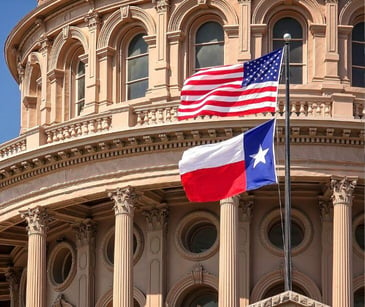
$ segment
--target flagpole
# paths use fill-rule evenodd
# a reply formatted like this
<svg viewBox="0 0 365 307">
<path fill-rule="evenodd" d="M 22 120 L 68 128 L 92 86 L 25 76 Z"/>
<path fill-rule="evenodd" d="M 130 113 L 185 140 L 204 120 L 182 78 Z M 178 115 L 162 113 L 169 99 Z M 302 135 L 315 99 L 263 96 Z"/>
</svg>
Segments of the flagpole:
<svg viewBox="0 0 365 307">
<path fill-rule="evenodd" d="M 291 195 L 290 172 L 290 105 L 290 94 L 289 90 L 290 80 L 289 69 L 290 45 L 291 35 L 287 33 L 283 37 L 285 41 L 285 74 L 286 90 L 285 113 L 285 238 L 284 247 L 285 270 L 285 274 L 284 281 L 285 291 L 292 290 L 292 274 L 291 251 Z"/>
</svg>

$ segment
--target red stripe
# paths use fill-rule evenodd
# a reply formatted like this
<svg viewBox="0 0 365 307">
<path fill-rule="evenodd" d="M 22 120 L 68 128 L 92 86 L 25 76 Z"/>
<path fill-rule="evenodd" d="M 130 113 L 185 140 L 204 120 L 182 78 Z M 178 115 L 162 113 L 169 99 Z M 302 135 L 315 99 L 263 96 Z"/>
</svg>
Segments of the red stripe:
<svg viewBox="0 0 365 307">
<path fill-rule="evenodd" d="M 181 120 L 185 119 L 194 118 L 198 116 L 210 115 L 214 115 L 223 117 L 236 116 L 240 116 L 258 113 L 269 112 L 274 112 L 276 111 L 275 107 L 265 107 L 261 108 L 253 108 L 249 110 L 242 111 L 236 112 L 222 112 L 207 110 L 203 110 L 197 114 L 191 115 L 180 115 L 184 113 L 179 112 L 178 119 Z"/>
<path fill-rule="evenodd" d="M 242 101 L 240 100 L 230 102 L 213 100 L 209 100 L 207 103 L 202 105 L 203 106 L 194 107 L 195 102 L 194 104 L 188 101 L 181 101 L 180 105 L 184 105 L 187 106 L 191 105 L 193 107 L 189 108 L 179 109 L 179 112 L 191 112 L 204 108 L 204 106 L 211 106 L 228 107 L 226 108 L 232 107 L 243 106 L 252 104 L 252 105 L 263 102 L 276 102 L 276 97 L 263 97 L 259 98 Z"/>
<path fill-rule="evenodd" d="M 245 163 L 244 161 L 234 163 L 214 168 L 202 169 L 187 173 L 181 175 L 181 180 L 187 196 L 190 201 L 202 202 L 217 201 L 243 192 L 246 190 Z"/>
<path fill-rule="evenodd" d="M 239 78 L 235 78 L 217 79 L 211 79 L 193 80 L 187 80 L 184 85 L 184 86 L 191 85 L 196 85 L 200 86 L 205 85 L 211 85 L 220 84 L 229 83 L 237 81 L 241 81 L 244 79 L 241 77 L 237 77 Z"/>
</svg>

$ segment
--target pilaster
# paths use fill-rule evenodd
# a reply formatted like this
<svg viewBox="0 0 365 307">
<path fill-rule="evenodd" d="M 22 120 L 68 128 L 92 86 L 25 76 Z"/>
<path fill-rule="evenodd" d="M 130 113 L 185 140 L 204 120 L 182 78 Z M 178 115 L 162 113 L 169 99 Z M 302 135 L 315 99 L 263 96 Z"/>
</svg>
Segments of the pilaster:
<svg viewBox="0 0 365 307">
<path fill-rule="evenodd" d="M 110 198 L 114 201 L 115 221 L 115 237 L 114 260 L 113 293 L 113 307 L 133 307 L 133 218 L 138 196 L 134 188 L 129 186 L 123 189 L 118 188 L 118 189 L 108 194 Z"/>
<path fill-rule="evenodd" d="M 85 17 L 84 20 L 88 24 L 89 36 L 88 62 L 85 66 L 86 75 L 85 84 L 86 88 L 85 97 L 85 106 L 82 114 L 89 114 L 97 112 L 97 98 L 98 88 L 97 75 L 98 75 L 96 63 L 96 57 L 97 39 L 101 24 L 101 19 L 99 15 L 95 10 L 91 9 Z"/>
<path fill-rule="evenodd" d="M 37 207 L 21 213 L 21 217 L 25 219 L 27 223 L 28 239 L 28 250 L 27 273 L 26 305 L 26 307 L 46 307 L 46 237 L 49 223 L 51 219 L 47 213 L 45 208 L 41 207 Z"/>
<path fill-rule="evenodd" d="M 239 283 L 238 264 L 239 266 L 238 257 L 238 240 L 237 242 L 238 234 L 238 211 L 239 199 L 237 195 L 233 197 L 227 198 L 220 201 L 220 239 L 219 262 L 219 291 L 218 298 L 220 307 L 239 307 Z"/>
<path fill-rule="evenodd" d="M 326 0 L 325 8 L 326 12 L 326 42 L 325 65 L 325 80 L 330 81 L 330 83 L 339 82 L 339 78 L 338 65 L 339 61 L 338 46 L 338 0 Z"/>
<path fill-rule="evenodd" d="M 322 225 L 321 234 L 321 263 L 322 297 L 322 302 L 326 304 L 331 305 L 332 299 L 332 276 L 333 254 L 332 244 L 333 240 L 333 207 L 332 203 L 328 200 L 320 198 L 318 201 Z"/>
<path fill-rule="evenodd" d="M 86 219 L 86 220 L 79 224 L 72 226 L 75 232 L 77 248 L 77 264 L 79 295 L 78 307 L 90 307 L 94 306 L 95 288 L 95 278 L 94 274 L 95 268 L 95 242 L 96 226 L 95 222 L 90 219 Z"/>
<path fill-rule="evenodd" d="M 239 4 L 239 55 L 238 60 L 245 62 L 251 60 L 251 4 L 251 0 L 238 0 Z"/>
<path fill-rule="evenodd" d="M 143 211 L 143 215 L 145 216 L 148 228 L 147 237 L 147 242 L 148 276 L 148 287 L 146 301 L 146 307 L 164 307 L 164 300 L 166 289 L 166 265 L 167 261 L 166 256 L 166 241 L 167 229 L 168 209 L 165 204 L 161 207 Z"/>
<path fill-rule="evenodd" d="M 239 202 L 239 226 L 238 235 L 239 239 L 238 244 L 239 274 L 239 306 L 244 307 L 249 305 L 250 289 L 250 252 L 250 224 L 254 202 L 253 197 L 242 197 Z"/>
<path fill-rule="evenodd" d="M 185 39 L 185 34 L 181 31 L 175 31 L 167 33 L 167 38 L 169 46 L 170 53 L 169 57 L 170 63 L 170 69 L 172 69 L 169 77 L 170 93 L 171 97 L 180 98 L 180 91 L 183 83 L 181 54 L 181 50 L 182 44 Z"/>
<path fill-rule="evenodd" d="M 6 281 L 8 282 L 9 286 L 11 302 L 11 307 L 19 307 L 19 286 L 20 282 L 21 272 L 20 268 L 8 267 L 5 273 Z"/>
<path fill-rule="evenodd" d="M 351 212 L 352 200 L 352 195 L 357 182 L 356 178 L 346 178 L 332 178 L 331 180 L 332 200 L 334 208 L 333 235 L 333 273 L 332 296 L 332 306 L 334 307 L 353 306 L 352 271 L 352 216 Z"/>
</svg>

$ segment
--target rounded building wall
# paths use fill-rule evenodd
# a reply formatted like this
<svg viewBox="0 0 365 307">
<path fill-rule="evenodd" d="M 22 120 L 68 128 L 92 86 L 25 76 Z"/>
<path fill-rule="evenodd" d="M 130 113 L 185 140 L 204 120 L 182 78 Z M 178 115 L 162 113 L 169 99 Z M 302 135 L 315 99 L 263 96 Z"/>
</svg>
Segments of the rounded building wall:
<svg viewBox="0 0 365 307">
<path fill-rule="evenodd" d="M 277 112 L 236 117 L 203 116 L 178 122 L 176 117 L 183 81 L 206 64 L 231 64 L 251 60 L 273 50 L 280 40 L 280 21 L 294 25 L 291 69 L 295 72 L 290 86 L 292 219 L 296 244 L 292 251 L 294 291 L 328 305 L 333 303 L 333 263 L 338 257 L 334 251 L 339 191 L 333 182 L 344 183 L 345 197 L 351 210 L 346 221 L 352 264 L 350 275 L 354 282 L 354 293 L 363 287 L 364 253 L 360 243 L 364 220 L 364 86 L 358 83 L 365 68 L 351 52 L 365 43 L 356 33 L 364 19 L 364 4 L 360 1 L 292 1 L 166 1 L 122 3 L 114 0 L 66 1 L 38 1 L 38 7 L 27 15 L 10 33 L 5 48 L 7 63 L 21 90 L 21 133 L 19 137 L 0 146 L 0 303 L 12 301 L 21 306 L 25 306 L 27 276 L 35 276 L 29 265 L 35 263 L 28 249 L 32 246 L 33 224 L 45 211 L 48 218 L 38 225 L 45 235 L 38 253 L 45 252 L 40 279 L 46 282 L 46 292 L 28 294 L 28 300 L 37 295 L 44 295 L 43 306 L 110 306 L 119 293 L 116 289 L 121 268 L 112 264 L 112 260 L 122 254 L 121 243 L 130 242 L 133 283 L 129 285 L 136 306 L 196 306 L 202 297 L 214 303 L 218 294 L 221 238 L 221 207 L 219 203 L 190 203 L 181 185 L 178 164 L 184 150 L 194 146 L 218 142 L 239 134 L 273 117 L 278 118 L 275 145 L 279 183 L 239 195 L 238 220 L 237 273 L 240 306 L 246 306 L 279 292 L 283 287 L 283 253 L 280 244 L 280 208 L 284 203 L 284 148 L 285 86 L 279 85 Z M 137 193 L 130 208 L 120 208 L 119 191 L 131 186 Z M 203 24 L 216 30 L 204 32 Z M 130 216 L 130 225 L 120 217 Z M 120 224 L 128 229 L 121 233 Z"/>
</svg>

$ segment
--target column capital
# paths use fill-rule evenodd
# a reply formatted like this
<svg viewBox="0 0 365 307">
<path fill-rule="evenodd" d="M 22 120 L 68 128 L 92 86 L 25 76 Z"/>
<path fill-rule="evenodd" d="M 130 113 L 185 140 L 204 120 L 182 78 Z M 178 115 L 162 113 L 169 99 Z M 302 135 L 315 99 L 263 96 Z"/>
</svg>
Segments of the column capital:
<svg viewBox="0 0 365 307">
<path fill-rule="evenodd" d="M 245 198 L 241 197 L 239 200 L 239 207 L 241 208 L 240 215 L 240 219 L 243 221 L 250 221 L 252 214 L 253 209 L 254 201 L 253 197 Z"/>
<path fill-rule="evenodd" d="M 324 199 L 319 199 L 318 201 L 320 213 L 320 215 L 322 222 L 328 222 L 332 221 L 333 217 L 333 205 L 330 200 Z"/>
<path fill-rule="evenodd" d="M 6 269 L 5 275 L 7 283 L 8 281 L 9 287 L 9 288 L 11 292 L 15 290 L 16 292 L 19 288 L 19 286 L 21 274 L 21 268 L 9 267 Z"/>
<path fill-rule="evenodd" d="M 333 202 L 333 205 L 341 204 L 345 204 L 350 205 L 352 201 L 353 196 L 352 195 L 354 190 L 357 183 L 357 178 L 351 178 L 347 177 L 341 178 L 337 177 L 333 177 L 331 178 L 330 187 L 332 191 L 332 195 L 331 198 Z"/>
<path fill-rule="evenodd" d="M 155 3 L 155 8 L 158 13 L 163 13 L 168 11 L 170 5 L 169 0 L 157 0 L 152 1 Z"/>
<path fill-rule="evenodd" d="M 75 233 L 77 244 L 77 245 L 81 246 L 88 245 L 95 239 L 96 229 L 96 223 L 91 219 L 87 219 L 82 222 L 78 224 L 73 225 L 72 227 Z"/>
<path fill-rule="evenodd" d="M 20 212 L 23 219 L 25 219 L 28 225 L 27 227 L 28 235 L 36 234 L 45 235 L 46 235 L 48 228 L 48 224 L 53 220 L 49 215 L 44 207 L 38 207 L 31 209 L 29 207 L 27 211 Z"/>
<path fill-rule="evenodd" d="M 231 204 L 233 204 L 237 206 L 239 205 L 239 195 L 235 195 L 235 196 L 230 197 L 220 200 L 220 205 Z"/>
<path fill-rule="evenodd" d="M 164 207 L 158 208 L 154 208 L 147 210 L 145 210 L 141 213 L 145 216 L 149 231 L 150 230 L 162 230 L 166 229 L 167 225 L 167 221 L 168 215 L 169 212 L 167 207 L 165 205 Z"/>
<path fill-rule="evenodd" d="M 109 192 L 108 195 L 114 202 L 114 206 L 113 208 L 115 211 L 115 215 L 124 214 L 126 214 L 133 215 L 137 202 L 139 196 L 136 192 L 134 187 L 128 186 L 125 188 L 119 188 L 113 192 Z"/>
</svg>

